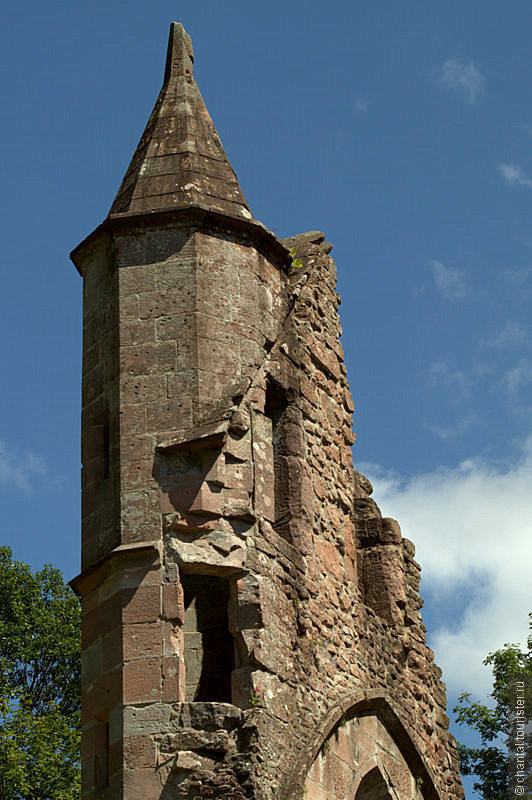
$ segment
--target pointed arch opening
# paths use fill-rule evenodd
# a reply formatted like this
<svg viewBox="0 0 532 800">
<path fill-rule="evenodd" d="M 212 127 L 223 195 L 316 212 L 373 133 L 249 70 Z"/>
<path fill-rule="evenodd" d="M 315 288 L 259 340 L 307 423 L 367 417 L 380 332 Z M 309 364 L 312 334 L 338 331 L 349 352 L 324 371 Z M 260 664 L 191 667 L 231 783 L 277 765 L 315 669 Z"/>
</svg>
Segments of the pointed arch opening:
<svg viewBox="0 0 532 800">
<path fill-rule="evenodd" d="M 377 692 L 365 691 L 346 696 L 344 700 L 330 709 L 309 737 L 309 746 L 303 750 L 280 794 L 283 800 L 294 800 L 304 789 L 321 797 L 347 796 L 352 800 L 396 800 L 400 798 L 431 800 L 442 800 L 431 769 L 416 745 L 413 736 L 399 715 L 398 710 L 391 700 Z"/>
<path fill-rule="evenodd" d="M 362 780 L 355 795 L 355 800 L 393 800 L 388 788 L 385 780 L 378 767 L 374 767 L 371 771 L 366 774 Z"/>
</svg>

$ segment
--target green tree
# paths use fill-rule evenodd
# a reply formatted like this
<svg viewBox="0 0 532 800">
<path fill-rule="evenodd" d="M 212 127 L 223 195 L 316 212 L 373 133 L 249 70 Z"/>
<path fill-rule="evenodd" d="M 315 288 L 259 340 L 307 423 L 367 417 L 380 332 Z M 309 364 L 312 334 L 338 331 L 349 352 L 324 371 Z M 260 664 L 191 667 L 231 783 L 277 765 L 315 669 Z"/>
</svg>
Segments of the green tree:
<svg viewBox="0 0 532 800">
<path fill-rule="evenodd" d="M 474 788 L 484 800 L 508 800 L 508 758 L 506 746 L 508 739 L 512 737 L 508 717 L 508 712 L 512 682 L 520 676 L 527 675 L 532 676 L 532 636 L 529 636 L 527 647 L 524 651 L 518 645 L 506 643 L 501 649 L 489 654 L 483 663 L 492 667 L 493 677 L 493 690 L 490 695 L 494 702 L 492 708 L 473 700 L 469 692 L 461 694 L 454 709 L 458 724 L 468 726 L 480 735 L 481 742 L 480 747 L 471 747 L 457 743 L 462 775 L 475 775 L 479 780 L 474 784 Z M 531 794 L 524 794 L 525 799 Z"/>
<path fill-rule="evenodd" d="M 58 571 L 49 565 L 34 573 L 25 563 L 14 561 L 9 547 L 0 547 L 0 797 L 4 800 L 78 800 L 80 791 L 80 604 Z"/>
</svg>

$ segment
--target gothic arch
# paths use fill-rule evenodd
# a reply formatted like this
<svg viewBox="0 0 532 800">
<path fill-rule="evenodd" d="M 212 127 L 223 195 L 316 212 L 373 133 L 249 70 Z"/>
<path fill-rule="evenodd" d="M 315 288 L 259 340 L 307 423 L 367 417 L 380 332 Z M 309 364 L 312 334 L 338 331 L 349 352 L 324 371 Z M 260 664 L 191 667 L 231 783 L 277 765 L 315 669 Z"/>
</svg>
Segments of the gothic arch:
<svg viewBox="0 0 532 800">
<path fill-rule="evenodd" d="M 402 721 L 393 701 L 377 692 L 365 692 L 361 691 L 347 696 L 329 710 L 320 723 L 309 736 L 307 743 L 296 762 L 294 770 L 285 782 L 280 795 L 284 800 L 290 800 L 300 796 L 310 771 L 319 755 L 326 749 L 332 734 L 337 734 L 348 721 L 372 718 L 376 719 L 396 746 L 411 774 L 416 786 L 416 796 L 425 800 L 441 800 L 441 796 L 436 786 L 432 771 L 426 764 L 420 750 L 406 724 Z M 376 755 L 357 767 L 357 777 L 351 785 L 354 800 L 367 800 L 362 793 L 360 799 L 356 794 L 367 774 L 377 768 L 390 791 L 389 775 Z M 383 795 L 386 800 L 395 800 L 394 794 Z M 369 800 L 375 800 L 370 795 Z"/>
</svg>

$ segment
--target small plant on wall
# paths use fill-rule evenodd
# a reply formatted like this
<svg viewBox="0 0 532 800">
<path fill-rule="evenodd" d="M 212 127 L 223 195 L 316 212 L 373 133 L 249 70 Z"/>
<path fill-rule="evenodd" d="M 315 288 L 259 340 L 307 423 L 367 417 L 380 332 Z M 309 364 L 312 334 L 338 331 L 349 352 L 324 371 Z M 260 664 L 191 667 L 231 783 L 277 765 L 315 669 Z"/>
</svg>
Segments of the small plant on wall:
<svg viewBox="0 0 532 800">
<path fill-rule="evenodd" d="M 260 708 L 264 707 L 263 702 L 263 698 L 261 690 L 252 688 L 250 691 L 250 704 L 251 708 Z"/>
</svg>

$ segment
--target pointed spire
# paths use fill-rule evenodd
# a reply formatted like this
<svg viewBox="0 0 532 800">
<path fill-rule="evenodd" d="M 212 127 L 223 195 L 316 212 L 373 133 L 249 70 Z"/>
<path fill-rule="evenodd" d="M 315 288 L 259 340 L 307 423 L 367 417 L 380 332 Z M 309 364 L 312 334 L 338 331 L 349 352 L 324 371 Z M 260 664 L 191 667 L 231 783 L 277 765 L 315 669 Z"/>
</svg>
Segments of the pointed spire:
<svg viewBox="0 0 532 800">
<path fill-rule="evenodd" d="M 195 207 L 218 212 L 242 219 L 252 220 L 251 212 L 193 77 L 193 52 L 191 40 L 181 23 L 172 22 L 171 26 L 163 85 L 150 118 L 110 211 L 110 216 L 121 214 L 138 214 Z"/>
<path fill-rule="evenodd" d="M 176 76 L 192 77 L 193 71 L 193 48 L 191 39 L 181 23 L 172 22 L 170 28 L 165 72 L 163 84 L 166 84 L 171 77 Z"/>
</svg>

